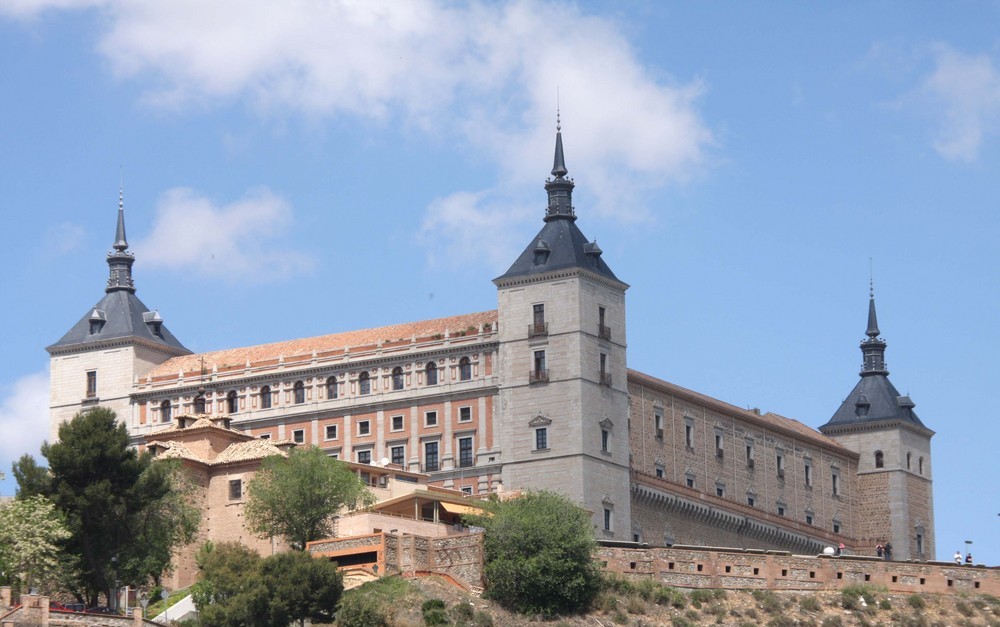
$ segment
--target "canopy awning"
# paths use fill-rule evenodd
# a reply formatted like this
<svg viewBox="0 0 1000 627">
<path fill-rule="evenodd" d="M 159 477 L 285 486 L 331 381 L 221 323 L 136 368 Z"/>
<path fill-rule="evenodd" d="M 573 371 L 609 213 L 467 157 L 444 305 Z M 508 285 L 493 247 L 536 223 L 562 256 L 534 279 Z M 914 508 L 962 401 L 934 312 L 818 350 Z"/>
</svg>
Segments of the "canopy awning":
<svg viewBox="0 0 1000 627">
<path fill-rule="evenodd" d="M 482 514 L 482 509 L 462 504 L 450 503 L 442 501 L 439 504 L 441 508 L 450 513 L 455 514 L 468 514 L 477 515 Z"/>
</svg>

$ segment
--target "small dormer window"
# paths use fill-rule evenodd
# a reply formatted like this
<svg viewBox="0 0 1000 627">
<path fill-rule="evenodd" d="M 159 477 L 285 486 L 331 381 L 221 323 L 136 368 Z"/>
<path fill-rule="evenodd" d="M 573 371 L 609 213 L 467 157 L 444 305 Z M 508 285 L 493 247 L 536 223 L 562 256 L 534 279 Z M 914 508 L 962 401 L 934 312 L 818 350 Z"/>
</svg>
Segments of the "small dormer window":
<svg viewBox="0 0 1000 627">
<path fill-rule="evenodd" d="M 551 252 L 551 249 L 545 240 L 539 239 L 536 246 L 533 251 L 534 255 L 533 261 L 534 265 L 544 265 L 547 261 Z"/>
<path fill-rule="evenodd" d="M 106 322 L 106 315 L 104 311 L 95 308 L 92 313 L 89 319 L 89 335 L 95 335 L 101 332 Z"/>
</svg>

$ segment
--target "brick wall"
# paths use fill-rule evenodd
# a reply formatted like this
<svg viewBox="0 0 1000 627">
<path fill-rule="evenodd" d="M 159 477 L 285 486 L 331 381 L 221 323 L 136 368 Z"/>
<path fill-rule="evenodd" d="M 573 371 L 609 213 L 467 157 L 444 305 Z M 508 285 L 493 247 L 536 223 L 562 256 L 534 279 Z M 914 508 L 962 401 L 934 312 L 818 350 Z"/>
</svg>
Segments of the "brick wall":
<svg viewBox="0 0 1000 627">
<path fill-rule="evenodd" d="M 852 584 L 866 584 L 882 586 L 892 593 L 937 593 L 941 594 L 971 592 L 1000 595 L 1000 569 L 980 566 L 959 566 L 949 562 L 888 562 L 874 557 L 852 556 L 804 556 L 758 550 L 738 551 L 705 547 L 633 548 L 601 546 L 598 550 L 598 557 L 606 571 L 618 573 L 630 578 L 653 578 L 671 586 L 693 588 L 820 590 L 836 590 Z"/>
</svg>

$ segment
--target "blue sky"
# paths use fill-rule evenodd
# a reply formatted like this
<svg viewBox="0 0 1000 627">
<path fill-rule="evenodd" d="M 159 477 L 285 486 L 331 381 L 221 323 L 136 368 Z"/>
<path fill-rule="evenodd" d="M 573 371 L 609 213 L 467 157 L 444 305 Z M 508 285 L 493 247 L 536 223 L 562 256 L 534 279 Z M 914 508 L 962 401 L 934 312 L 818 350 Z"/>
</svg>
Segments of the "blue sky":
<svg viewBox="0 0 1000 627">
<path fill-rule="evenodd" d="M 542 224 L 558 94 L 580 228 L 599 243 L 615 273 L 628 283 L 629 366 L 737 405 L 763 408 L 817 427 L 827 421 L 856 382 L 866 318 L 870 258 L 890 377 L 932 430 L 938 557 L 947 558 L 970 539 L 978 561 L 1000 564 L 999 428 L 991 401 L 997 388 L 1000 124 L 1000 6 L 997 2 L 751 3 L 612 2 L 570 3 L 351 3 L 230 1 L 4 0 L 0 5 L 0 210 L 7 228 L 0 259 L 7 269 L 0 372 L 0 494 L 14 494 L 9 464 L 24 452 L 35 452 L 47 432 L 47 347 L 102 296 L 121 180 L 139 296 L 191 350 L 210 350 L 496 308 L 493 278 L 505 270 Z"/>
</svg>

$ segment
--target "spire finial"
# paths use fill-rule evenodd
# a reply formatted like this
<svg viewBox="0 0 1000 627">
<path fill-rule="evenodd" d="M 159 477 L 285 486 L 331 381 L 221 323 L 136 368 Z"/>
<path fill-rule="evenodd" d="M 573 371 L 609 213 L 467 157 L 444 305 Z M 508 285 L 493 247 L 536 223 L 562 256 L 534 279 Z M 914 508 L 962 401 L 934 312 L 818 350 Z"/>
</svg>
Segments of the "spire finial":
<svg viewBox="0 0 1000 627">
<path fill-rule="evenodd" d="M 550 173 L 558 179 L 562 179 L 568 172 L 565 163 L 561 133 L 561 116 L 559 107 L 557 105 L 557 130 L 553 169 Z"/>
<path fill-rule="evenodd" d="M 557 87 L 557 133 L 561 131 L 560 112 L 560 100 L 559 87 Z"/>
<path fill-rule="evenodd" d="M 873 264 L 872 257 L 869 258 L 870 274 L 870 299 L 874 299 L 873 276 Z"/>
<path fill-rule="evenodd" d="M 127 251 L 128 245 L 126 237 L 124 217 L 123 186 L 120 182 L 117 223 L 115 239 L 112 250 L 109 254 L 107 259 L 110 270 L 110 275 L 106 291 L 109 292 L 118 290 L 135 291 L 131 273 L 131 269 L 134 259 L 132 253 Z"/>
</svg>

